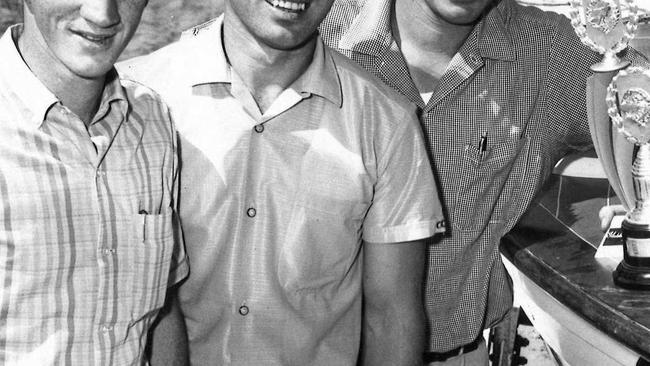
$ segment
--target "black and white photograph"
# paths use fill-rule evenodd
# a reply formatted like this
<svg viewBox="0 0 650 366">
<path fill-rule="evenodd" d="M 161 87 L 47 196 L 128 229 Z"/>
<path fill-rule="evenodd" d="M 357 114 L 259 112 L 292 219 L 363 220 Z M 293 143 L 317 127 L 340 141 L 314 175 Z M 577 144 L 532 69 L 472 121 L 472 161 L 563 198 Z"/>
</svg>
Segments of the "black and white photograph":
<svg viewBox="0 0 650 366">
<path fill-rule="evenodd" d="M 650 0 L 0 0 L 0 366 L 228 366 L 650 366 Z"/>
</svg>

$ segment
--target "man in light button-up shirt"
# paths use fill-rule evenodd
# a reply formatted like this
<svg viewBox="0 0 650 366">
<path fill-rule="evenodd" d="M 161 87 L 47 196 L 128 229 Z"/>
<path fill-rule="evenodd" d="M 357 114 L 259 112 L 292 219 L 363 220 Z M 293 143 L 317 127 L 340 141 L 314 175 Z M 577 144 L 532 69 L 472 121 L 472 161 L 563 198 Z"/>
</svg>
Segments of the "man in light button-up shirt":
<svg viewBox="0 0 650 366">
<path fill-rule="evenodd" d="M 168 287 L 182 279 L 188 271 L 183 248 L 175 238 L 178 220 L 173 220 L 177 186 L 177 166 L 175 133 L 166 108 L 151 90 L 131 81 L 120 79 L 112 65 L 136 28 L 146 0 L 28 0 L 24 9 L 24 24 L 9 28 L 0 41 L 0 284 L 0 365 L 143 365 L 148 330 L 164 302 Z"/>
<path fill-rule="evenodd" d="M 157 90 L 169 104 L 181 137 L 181 192 L 179 210 L 192 271 L 187 281 L 180 287 L 179 298 L 189 334 L 189 352 L 192 365 L 355 365 L 360 357 L 368 365 L 418 364 L 421 358 L 423 329 L 421 289 L 424 253 L 422 240 L 431 236 L 441 227 L 442 216 L 431 170 L 413 106 L 345 58 L 325 47 L 315 31 L 332 1 L 267 2 L 258 0 L 227 0 L 225 16 L 191 30 L 179 41 L 142 59 L 132 61 L 121 68 Z M 154 342 L 154 355 L 175 351 L 172 346 L 160 347 Z"/>
</svg>

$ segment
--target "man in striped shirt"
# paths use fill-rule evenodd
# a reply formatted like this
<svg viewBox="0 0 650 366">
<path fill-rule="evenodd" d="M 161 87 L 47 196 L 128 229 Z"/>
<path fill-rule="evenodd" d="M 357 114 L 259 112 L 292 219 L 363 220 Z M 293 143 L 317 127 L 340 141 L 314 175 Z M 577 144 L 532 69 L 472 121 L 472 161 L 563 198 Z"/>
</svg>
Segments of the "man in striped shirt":
<svg viewBox="0 0 650 366">
<path fill-rule="evenodd" d="M 441 240 L 428 246 L 428 271 L 425 288 L 428 338 L 424 360 L 427 364 L 470 365 L 488 365 L 487 352 L 481 334 L 483 329 L 495 325 L 512 306 L 511 282 L 500 259 L 498 242 L 517 222 L 551 173 L 556 162 L 568 153 L 586 149 L 591 146 L 586 109 L 586 80 L 591 74 L 589 67 L 602 57 L 582 44 L 567 19 L 561 15 L 519 5 L 512 0 L 337 0 L 320 28 L 324 41 L 355 61 L 416 104 L 429 151 L 436 166 L 448 220 L 447 233 Z"/>
<path fill-rule="evenodd" d="M 187 266 L 182 245 L 175 238 L 179 231 L 174 216 L 177 182 L 177 166 L 175 134 L 166 109 L 149 89 L 130 81 L 120 80 L 112 65 L 137 27 L 146 0 L 27 0 L 24 7 L 24 24 L 9 28 L 0 41 L 0 365 L 142 365 L 149 326 L 164 303 L 167 288 L 187 275 Z"/>
</svg>

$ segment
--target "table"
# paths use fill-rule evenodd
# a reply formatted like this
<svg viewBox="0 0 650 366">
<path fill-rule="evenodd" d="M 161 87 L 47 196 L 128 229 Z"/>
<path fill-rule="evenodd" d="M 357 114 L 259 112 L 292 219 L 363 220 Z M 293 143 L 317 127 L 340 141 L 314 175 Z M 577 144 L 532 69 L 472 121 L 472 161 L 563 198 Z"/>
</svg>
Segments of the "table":
<svg viewBox="0 0 650 366">
<path fill-rule="evenodd" d="M 594 258 L 596 247 L 603 234 L 598 227 L 597 211 L 606 201 L 610 195 L 606 179 L 599 179 L 555 176 L 544 194 L 531 208 L 516 227 L 502 240 L 501 249 L 506 267 L 511 275 L 515 289 L 515 297 L 545 341 L 568 363 L 575 366 L 584 365 L 649 365 L 650 355 L 650 291 L 633 291 L 620 288 L 613 284 L 612 273 L 618 263 L 608 258 Z"/>
</svg>

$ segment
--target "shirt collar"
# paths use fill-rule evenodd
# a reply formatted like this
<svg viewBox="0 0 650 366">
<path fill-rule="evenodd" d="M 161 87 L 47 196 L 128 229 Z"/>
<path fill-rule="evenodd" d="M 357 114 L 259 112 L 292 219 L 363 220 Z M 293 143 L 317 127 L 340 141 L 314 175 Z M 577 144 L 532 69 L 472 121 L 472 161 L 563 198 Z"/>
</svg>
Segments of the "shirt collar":
<svg viewBox="0 0 650 366">
<path fill-rule="evenodd" d="M 58 102 L 56 96 L 50 91 L 42 83 L 31 71 L 22 58 L 18 50 L 16 42 L 22 31 L 22 25 L 18 24 L 13 26 L 6 30 L 0 41 L 0 55 L 3 55 L 3 61 L 0 65 L 0 76 L 6 84 L 11 86 L 12 91 L 29 114 L 26 118 L 35 128 L 39 128 L 44 120 L 47 112 L 51 106 Z"/>
<path fill-rule="evenodd" d="M 392 41 L 391 20 L 392 0 L 364 0 L 360 2 L 361 11 L 355 18 L 346 32 L 341 38 L 338 45 L 340 49 L 358 52 L 369 55 L 380 56 L 391 45 Z"/>
<path fill-rule="evenodd" d="M 182 35 L 182 39 L 188 39 L 187 48 L 182 50 L 191 56 L 187 59 L 192 63 L 187 67 L 190 86 L 213 83 L 231 83 L 232 79 L 230 66 L 226 57 L 222 42 L 222 36 L 223 14 L 214 20 L 196 27 Z M 325 98 L 338 106 L 342 105 L 342 95 L 340 82 L 334 60 L 318 36 L 312 61 L 305 71 L 290 87 L 299 93 L 315 94 Z"/>
<path fill-rule="evenodd" d="M 478 24 L 476 28 L 480 29 L 478 41 L 478 47 L 481 57 L 507 61 L 515 61 L 514 48 L 508 30 L 508 25 L 513 17 L 514 5 L 511 0 L 503 0 L 498 2 Z"/>
<path fill-rule="evenodd" d="M 22 25 L 18 24 L 9 28 L 0 39 L 0 54 L 4 55 L 3 62 L 0 66 L 0 76 L 7 84 L 12 86 L 12 90 L 30 115 L 26 118 L 35 128 L 39 128 L 45 119 L 48 111 L 54 104 L 59 103 L 59 99 L 33 74 L 19 53 L 16 42 L 22 30 Z M 117 101 L 122 115 L 126 116 L 128 108 L 127 96 L 120 82 L 117 72 L 113 68 L 107 75 L 99 109 L 94 118 L 93 123 L 104 117 L 108 112 L 112 102 Z"/>
<path fill-rule="evenodd" d="M 302 94 L 313 94 L 318 95 L 326 99 L 340 107 L 342 104 L 342 95 L 340 82 L 335 64 L 331 54 L 327 51 L 322 41 L 319 36 L 316 42 L 314 54 L 311 63 L 305 71 L 290 87 Z"/>
<path fill-rule="evenodd" d="M 378 57 L 387 51 L 393 41 L 391 22 L 392 0 L 365 0 L 360 3 L 361 10 L 355 18 L 346 32 L 341 38 L 338 45 L 340 49 L 356 52 Z M 482 57 L 508 61 L 514 60 L 513 46 L 508 33 L 507 25 L 511 21 L 513 10 L 512 0 L 500 0 L 476 26 L 470 37 L 477 37 L 476 41 L 478 52 Z"/>
<path fill-rule="evenodd" d="M 222 34 L 223 14 L 217 18 L 209 22 L 195 27 L 189 31 L 182 34 L 181 39 L 187 41 L 186 45 L 183 49 L 190 64 L 183 69 L 187 72 L 187 79 L 191 86 L 214 83 L 231 83 L 230 69 L 222 44 Z"/>
<path fill-rule="evenodd" d="M 125 121 L 128 110 L 128 100 L 127 95 L 122 85 L 117 72 L 113 67 L 106 76 L 104 88 L 99 107 L 93 119 L 92 123 L 95 123 L 104 118 L 112 108 L 117 108 L 116 112 L 119 112 Z"/>
</svg>

